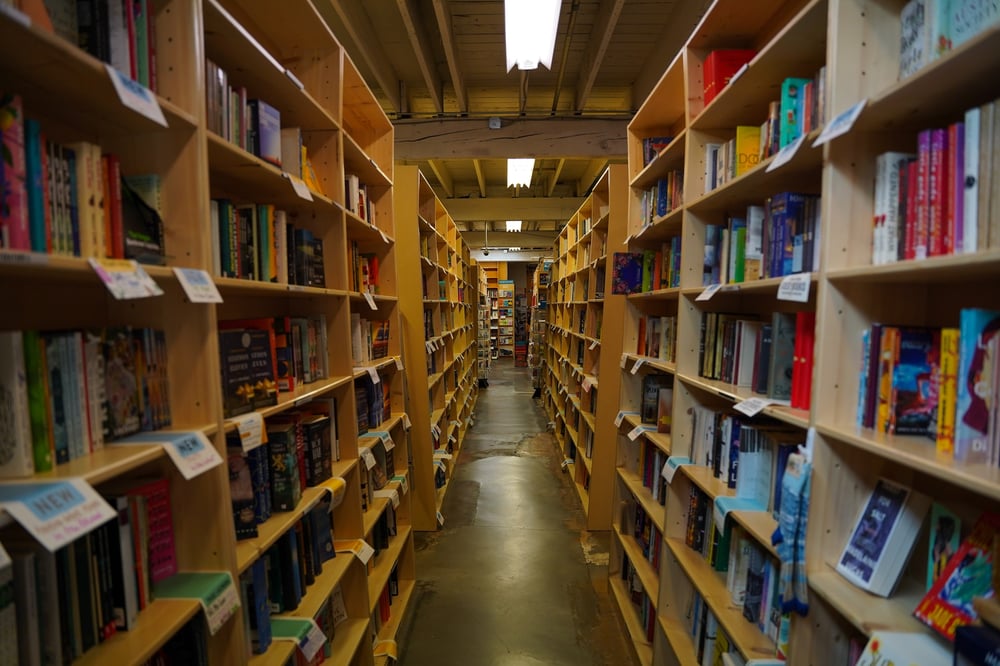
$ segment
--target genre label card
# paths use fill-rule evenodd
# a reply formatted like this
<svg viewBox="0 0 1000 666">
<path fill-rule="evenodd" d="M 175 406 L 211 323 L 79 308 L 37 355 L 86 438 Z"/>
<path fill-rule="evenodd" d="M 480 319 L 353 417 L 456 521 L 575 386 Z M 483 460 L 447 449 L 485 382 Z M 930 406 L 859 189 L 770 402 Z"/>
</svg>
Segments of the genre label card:
<svg viewBox="0 0 1000 666">
<path fill-rule="evenodd" d="M 681 456 L 671 456 L 665 463 L 661 471 L 661 475 L 668 484 L 671 484 L 677 470 L 681 465 L 692 464 L 689 458 Z"/>
<path fill-rule="evenodd" d="M 589 377 L 585 377 L 581 385 L 582 389 L 586 392 L 590 392 L 592 385 L 592 379 Z"/>
<path fill-rule="evenodd" d="M 235 613 L 240 607 L 239 595 L 230 572 L 180 572 L 156 584 L 154 592 L 156 598 L 195 599 L 199 601 L 205 613 L 210 633 L 214 635 Z"/>
<path fill-rule="evenodd" d="M 405 495 L 408 491 L 408 483 L 406 475 L 397 475 L 392 477 L 392 480 L 398 482 L 400 486 L 401 493 Z"/>
<path fill-rule="evenodd" d="M 600 343 L 600 341 L 595 339 L 596 340 L 593 340 L 589 347 L 589 350 L 594 350 Z"/>
<path fill-rule="evenodd" d="M 101 259 L 91 258 L 89 262 L 93 269 L 116 300 L 126 300 L 143 298 L 162 295 L 164 292 L 136 261 L 132 260 L 110 259 Z"/>
<path fill-rule="evenodd" d="M 346 541 L 334 541 L 335 552 L 344 553 L 349 552 L 353 554 L 366 566 L 374 553 L 374 549 L 367 542 L 361 539 Z"/>
<path fill-rule="evenodd" d="M 173 270 L 179 282 L 192 303 L 222 303 L 223 299 L 212 279 L 206 271 L 198 269 L 175 267 Z"/>
<path fill-rule="evenodd" d="M 379 384 L 381 380 L 376 367 L 372 366 L 368 366 L 367 369 L 368 374 L 373 384 Z"/>
<path fill-rule="evenodd" d="M 771 172 L 790 162 L 805 141 L 807 135 L 803 134 L 780 150 L 765 170 L 765 172 Z"/>
<path fill-rule="evenodd" d="M 119 98 L 123 105 L 164 127 L 169 127 L 156 97 L 148 88 L 133 80 L 109 64 L 105 65 Z"/>
<path fill-rule="evenodd" d="M 811 278 L 811 273 L 800 273 L 785 276 L 780 283 L 777 295 L 778 300 L 798 302 L 804 303 L 808 301 L 810 292 Z"/>
<path fill-rule="evenodd" d="M 114 443 L 123 445 L 159 443 L 163 445 L 166 452 L 185 479 L 189 480 L 222 463 L 222 458 L 205 435 L 199 431 L 156 431 L 145 433 L 137 433 Z"/>
<path fill-rule="evenodd" d="M 394 489 L 382 489 L 374 491 L 373 496 L 377 498 L 386 498 L 391 502 L 394 508 L 398 508 L 400 501 L 400 499 L 398 491 Z"/>
<path fill-rule="evenodd" d="M 0 509 L 4 510 L 47 549 L 52 552 L 85 534 L 117 515 L 114 509 L 83 479 L 74 478 L 52 483 L 13 483 L 0 485 Z"/>
<path fill-rule="evenodd" d="M 373 454 L 369 448 L 365 447 L 359 449 L 360 458 L 361 457 L 365 463 L 367 471 L 373 469 L 377 463 L 375 458 Z"/>
<path fill-rule="evenodd" d="M 631 374 L 634 375 L 638 373 L 638 372 L 645 363 L 645 359 L 640 358 L 636 361 L 631 370 Z"/>
<path fill-rule="evenodd" d="M 243 450 L 248 452 L 262 445 L 266 440 L 266 432 L 264 428 L 264 420 L 262 415 L 258 412 L 251 412 L 251 413 L 233 418 L 232 421 L 236 424 Z"/>
<path fill-rule="evenodd" d="M 270 619 L 272 639 L 291 641 L 295 643 L 307 662 L 311 662 L 318 652 L 326 642 L 327 638 L 313 619 L 309 618 L 279 617 L 275 616 Z"/>
<path fill-rule="evenodd" d="M 378 308 L 374 300 L 373 295 L 369 292 L 366 291 L 362 293 L 364 297 L 371 310 L 377 310 Z"/>
<path fill-rule="evenodd" d="M 766 398 L 752 397 L 737 403 L 734 407 L 734 409 L 750 417 L 756 416 L 768 406 L 775 403 L 774 401 Z"/>
<path fill-rule="evenodd" d="M 722 288 L 723 284 L 715 284 L 707 287 L 696 297 L 695 301 L 708 301 Z"/>
<path fill-rule="evenodd" d="M 822 145 L 848 132 L 853 126 L 867 103 L 867 97 L 838 115 L 825 126 L 823 130 L 814 142 L 813 147 Z"/>
<path fill-rule="evenodd" d="M 285 173 L 285 174 L 297 196 L 306 201 L 313 201 L 313 197 L 309 188 L 304 181 L 290 174 Z"/>
</svg>

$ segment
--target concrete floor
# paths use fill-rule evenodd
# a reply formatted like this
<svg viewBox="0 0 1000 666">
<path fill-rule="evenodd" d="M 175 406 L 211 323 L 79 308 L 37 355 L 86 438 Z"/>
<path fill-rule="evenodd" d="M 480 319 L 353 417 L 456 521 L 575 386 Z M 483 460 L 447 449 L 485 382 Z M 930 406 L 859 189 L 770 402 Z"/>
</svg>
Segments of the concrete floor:
<svg viewBox="0 0 1000 666">
<path fill-rule="evenodd" d="M 438 532 L 416 534 L 417 589 L 399 635 L 401 666 L 546 666 L 591 664 L 629 666 L 635 664 L 607 588 L 608 532 L 586 533 L 579 500 L 568 478 L 560 469 L 554 442 L 545 432 L 548 418 L 533 398 L 527 369 L 513 368 L 509 361 L 492 368 L 488 388 L 480 390 L 475 426 L 468 432 L 442 510 L 446 525 Z"/>
</svg>

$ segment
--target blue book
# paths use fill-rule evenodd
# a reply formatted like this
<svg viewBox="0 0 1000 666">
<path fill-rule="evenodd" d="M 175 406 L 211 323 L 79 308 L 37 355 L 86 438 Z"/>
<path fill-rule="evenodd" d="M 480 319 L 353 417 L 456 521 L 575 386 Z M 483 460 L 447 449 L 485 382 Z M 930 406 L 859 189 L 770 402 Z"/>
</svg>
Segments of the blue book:
<svg viewBox="0 0 1000 666">
<path fill-rule="evenodd" d="M 282 165 L 281 156 L 281 120 L 279 111 L 262 100 L 257 99 L 248 101 L 248 106 L 250 110 L 251 132 L 253 153 L 261 159 L 272 163 L 279 167 Z"/>
<path fill-rule="evenodd" d="M 721 225 L 706 225 L 705 232 L 704 257 L 703 264 L 703 277 L 702 282 L 703 286 L 707 286 L 720 283 L 720 259 Z"/>
<path fill-rule="evenodd" d="M 266 652 L 271 643 L 270 611 L 268 599 L 268 588 L 266 558 L 260 557 L 251 566 L 251 582 L 248 588 L 248 597 L 247 601 L 253 650 L 254 654 L 262 654 Z"/>
<path fill-rule="evenodd" d="M 644 256 L 642 252 L 628 253 L 614 253 L 612 269 L 613 273 L 612 294 L 629 294 L 641 291 L 642 284 Z"/>
<path fill-rule="evenodd" d="M 990 455 L 990 444 L 988 435 L 992 398 L 989 393 L 998 344 L 996 334 L 1000 329 L 1000 312 L 982 309 L 971 308 L 962 310 L 960 314 L 958 396 L 955 424 L 955 437 L 954 456 L 956 460 L 967 462 L 988 462 Z"/>
<path fill-rule="evenodd" d="M 993 664 L 1000 663 L 1000 632 L 987 625 L 967 625 L 956 628 L 954 648 L 954 666 L 967 666 Z"/>
<path fill-rule="evenodd" d="M 932 387 L 939 364 L 940 350 L 940 330 L 924 328 L 901 328 L 897 358 L 893 368 L 890 430 L 896 434 L 907 435 L 935 436 L 935 432 L 931 431 L 933 420 L 938 408 L 937 391 Z"/>
<path fill-rule="evenodd" d="M 40 124 L 35 119 L 25 119 L 25 140 L 29 227 L 31 243 L 31 250 L 35 252 L 47 252 L 47 233 L 45 219 L 44 185 L 48 175 L 43 171 L 42 160 L 43 143 L 40 130 Z"/>
</svg>

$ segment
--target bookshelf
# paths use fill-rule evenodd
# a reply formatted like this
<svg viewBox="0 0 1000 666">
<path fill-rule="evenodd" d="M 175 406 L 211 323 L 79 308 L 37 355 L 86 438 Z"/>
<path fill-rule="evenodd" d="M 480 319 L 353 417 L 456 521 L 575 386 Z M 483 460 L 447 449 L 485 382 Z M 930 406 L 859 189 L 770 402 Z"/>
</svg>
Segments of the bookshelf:
<svg viewBox="0 0 1000 666">
<path fill-rule="evenodd" d="M 186 482 L 160 445 L 125 446 L 113 443 L 34 476 L 33 481 L 81 479 L 102 492 L 153 476 L 168 479 L 178 567 L 181 571 L 223 571 L 238 581 L 332 491 L 308 486 L 291 511 L 277 512 L 256 527 L 257 537 L 236 540 L 225 442 L 238 426 L 224 414 L 219 335 L 220 321 L 295 316 L 321 321 L 327 337 L 316 346 L 324 377 L 278 393 L 274 404 L 256 408 L 267 424 L 290 416 L 315 399 L 333 398 L 339 460 L 331 461 L 331 475 L 345 480 L 332 510 L 333 538 L 342 548 L 363 539 L 377 549 L 366 566 L 347 550 L 328 561 L 287 616 L 314 619 L 339 589 L 347 615 L 327 647 L 329 663 L 371 664 L 374 642 L 394 639 L 412 593 L 415 578 L 410 501 L 409 440 L 403 417 L 407 408 L 401 333 L 394 238 L 392 125 L 310 0 L 296 0 L 279 8 L 256 0 L 170 0 L 155 6 L 157 100 L 170 127 L 163 127 L 119 103 L 104 65 L 75 45 L 35 25 L 20 21 L 20 13 L 5 5 L 0 12 L 6 65 L 0 68 L 0 89 L 21 94 L 26 117 L 38 120 L 49 139 L 63 143 L 87 140 L 120 157 L 123 174 L 158 174 L 165 240 L 165 265 L 145 267 L 164 294 L 140 300 L 114 300 L 84 258 L 3 250 L 0 289 L 12 305 L 4 314 L 3 330 L 95 329 L 125 326 L 157 328 L 165 335 L 172 430 L 201 432 L 221 455 L 223 463 Z M 220 276 L 220 245 L 209 222 L 220 198 L 239 204 L 271 205 L 322 242 L 322 283 L 308 286 L 290 277 L 272 275 L 270 281 Z M 253 154 L 236 134 L 227 137 L 208 112 L 214 84 L 206 79 L 207 60 L 228 73 L 227 85 L 266 101 L 281 113 L 282 127 L 298 127 L 317 176 L 309 194 L 296 194 L 285 171 Z M 139 613 L 136 625 L 85 651 L 79 663 L 143 663 L 202 611 L 196 601 L 157 599 Z M 264 654 L 251 655 L 245 605 L 207 640 L 208 664 L 283 663 L 292 655 L 291 643 L 275 640 Z M 359 433 L 355 387 L 378 376 L 391 416 Z M 352 314 L 389 327 L 381 357 L 352 357 Z M 173 268 L 197 268 L 210 275 L 223 299 L 219 304 L 191 303 L 174 273 Z M 355 278 L 356 253 L 377 260 L 380 270 L 363 285 Z M 362 210 L 351 206 L 348 176 L 357 176 L 370 204 Z M 366 461 L 372 453 L 381 472 L 394 466 L 381 489 Z M 15 528 L 5 520 L 0 542 L 13 543 Z M 23 69 L 25 59 L 46 65 Z"/>
<path fill-rule="evenodd" d="M 479 269 L 471 263 L 470 254 L 453 220 L 417 167 L 397 164 L 394 185 L 395 208 L 399 233 L 397 261 L 400 274 L 400 300 L 407 357 L 417 359 L 407 370 L 409 405 L 413 427 L 411 432 L 413 483 L 413 525 L 415 530 L 428 531 L 436 529 L 442 519 L 440 510 L 455 461 L 470 425 L 478 389 L 477 306 L 480 299 Z"/>
<path fill-rule="evenodd" d="M 640 288 L 628 296 L 624 317 L 610 585 L 640 663 L 662 665 L 703 663 L 695 617 L 707 607 L 729 647 L 747 660 L 783 654 L 789 663 L 842 664 L 878 630 L 934 633 L 911 614 L 926 589 L 928 535 L 919 537 L 897 589 L 885 599 L 850 584 L 835 568 L 859 513 L 881 475 L 931 497 L 961 518 L 964 537 L 983 511 L 997 511 L 997 468 L 961 462 L 938 452 L 932 438 L 886 434 L 857 425 L 863 331 L 872 325 L 957 327 L 962 308 L 998 308 L 997 253 L 992 244 L 982 242 L 971 252 L 873 265 L 873 212 L 877 156 L 889 150 L 916 152 L 919 132 L 961 121 L 967 109 L 992 102 L 997 95 L 978 72 L 997 65 L 998 28 L 991 26 L 899 81 L 900 14 L 904 1 L 776 0 L 751 7 L 731 0 L 717 0 L 631 120 L 628 130 L 629 215 L 627 244 L 629 252 L 660 252 L 672 276 L 657 288 Z M 765 433 L 781 448 L 805 442 L 810 428 L 815 431 L 805 566 L 808 576 L 809 616 L 776 616 L 759 624 L 748 620 L 713 552 L 713 506 L 727 506 L 737 491 L 704 462 L 704 419 Z M 783 271 L 759 279 L 723 272 L 723 286 L 706 300 L 706 286 L 721 280 L 706 270 L 706 248 L 716 227 L 787 190 L 816 196 L 819 242 L 805 280 L 808 290 L 802 302 L 782 299 Z M 805 402 L 770 404 L 754 417 L 741 416 L 733 407 L 759 393 L 754 386 L 703 364 L 713 325 L 737 332 L 787 316 L 797 321 L 815 317 L 815 342 L 797 353 L 811 353 L 815 370 L 794 382 L 812 392 Z M 822 68 L 825 94 L 815 93 L 821 109 L 801 148 L 785 164 L 769 170 L 776 156 L 759 154 L 748 169 L 713 187 L 712 147 L 735 139 L 737 126 L 761 126 L 788 77 L 817 80 Z M 717 536 L 753 546 L 756 561 L 777 568 L 779 555 L 770 540 L 777 524 L 772 506 L 729 511 Z M 709 54 L 718 49 L 753 49 L 748 65 L 709 102 L 705 101 Z M 643 383 L 653 376 L 673 387 L 670 432 L 642 427 Z M 852 130 L 822 147 L 811 147 L 827 121 L 862 100 L 868 101 Z M 649 355 L 646 335 L 652 317 L 668 327 L 667 347 Z M 668 193 L 667 206 L 655 208 L 659 187 Z M 557 262 L 558 285 L 573 271 Z M 558 360 L 562 343 L 556 334 L 550 356 Z M 705 537 L 692 544 L 692 523 Z M 547 398 L 563 410 L 568 397 Z M 994 224 L 981 210 L 980 229 Z M 562 238 L 556 256 L 568 251 Z"/>
<path fill-rule="evenodd" d="M 545 380 L 544 405 L 554 425 L 555 436 L 564 459 L 564 467 L 572 477 L 586 513 L 587 529 L 609 529 L 611 522 L 611 497 L 615 456 L 613 415 L 617 410 L 620 376 L 616 358 L 606 350 L 619 349 L 625 297 L 612 294 L 608 264 L 613 253 L 624 248 L 627 205 L 626 167 L 614 164 L 598 181 L 591 193 L 563 229 L 555 244 L 547 293 L 548 352 L 542 364 Z"/>
<path fill-rule="evenodd" d="M 488 386 L 489 371 L 492 364 L 491 321 L 492 308 L 488 290 L 486 272 L 478 262 L 472 259 L 473 274 L 479 277 L 476 279 L 478 297 L 476 311 L 477 368 L 477 379 L 480 389 Z"/>
<path fill-rule="evenodd" d="M 498 358 L 503 359 L 514 359 L 516 314 L 515 301 L 515 285 L 513 280 L 502 279 L 497 282 L 497 296 L 493 310 L 497 325 L 497 340 Z"/>
</svg>

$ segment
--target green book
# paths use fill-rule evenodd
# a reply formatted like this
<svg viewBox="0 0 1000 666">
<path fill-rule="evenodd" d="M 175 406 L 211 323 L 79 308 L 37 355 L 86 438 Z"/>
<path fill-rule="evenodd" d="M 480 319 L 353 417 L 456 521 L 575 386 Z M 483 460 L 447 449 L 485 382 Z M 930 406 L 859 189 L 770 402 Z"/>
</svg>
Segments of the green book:
<svg viewBox="0 0 1000 666">
<path fill-rule="evenodd" d="M 655 252 L 650 250 L 643 250 L 642 276 L 641 289 L 642 293 L 652 291 L 653 277 L 655 266 Z"/>
</svg>

